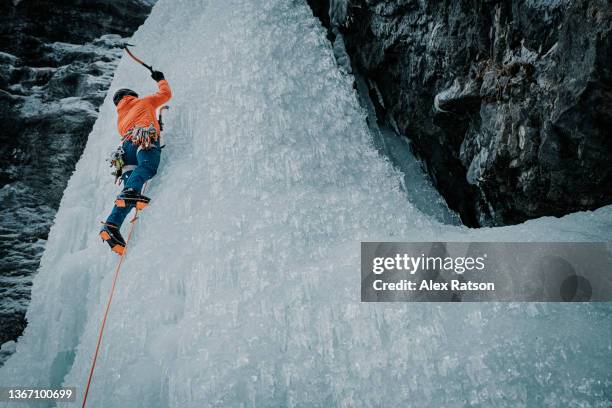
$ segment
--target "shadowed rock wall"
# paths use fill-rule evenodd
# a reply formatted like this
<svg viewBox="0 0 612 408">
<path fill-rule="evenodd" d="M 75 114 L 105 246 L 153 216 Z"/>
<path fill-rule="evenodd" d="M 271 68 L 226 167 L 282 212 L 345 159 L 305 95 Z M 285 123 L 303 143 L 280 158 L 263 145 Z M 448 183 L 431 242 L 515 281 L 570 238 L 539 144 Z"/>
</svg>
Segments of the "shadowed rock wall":
<svg viewBox="0 0 612 408">
<path fill-rule="evenodd" d="M 129 37 L 144 21 L 155 1 L 145 0 L 114 1 L 106 0 L 81 1 L 77 0 L 50 1 L 21 0 L 0 2 L 0 145 L 0 344 L 18 336 L 25 326 L 24 314 L 28 303 L 32 274 L 36 271 L 47 235 L 67 182 L 82 151 L 112 78 L 121 50 L 122 37 Z"/>
<path fill-rule="evenodd" d="M 332 0 L 309 0 L 324 24 L 335 24 L 341 33 L 354 68 L 375 83 L 386 118 L 400 133 L 412 139 L 415 151 L 425 162 L 434 183 L 452 208 L 460 213 L 464 223 L 471 226 L 512 224 L 547 215 L 560 216 L 574 211 L 594 209 L 612 202 L 612 140 L 610 133 L 612 126 L 611 28 L 612 12 L 608 2 L 599 0 L 555 1 L 518 0 L 512 1 L 490 1 Z"/>
</svg>

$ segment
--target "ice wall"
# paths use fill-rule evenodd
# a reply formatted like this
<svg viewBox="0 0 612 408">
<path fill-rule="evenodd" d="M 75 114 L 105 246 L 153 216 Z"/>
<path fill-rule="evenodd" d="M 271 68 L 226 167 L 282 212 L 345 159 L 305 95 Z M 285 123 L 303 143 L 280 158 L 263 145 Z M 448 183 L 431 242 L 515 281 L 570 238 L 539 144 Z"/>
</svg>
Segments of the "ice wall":
<svg viewBox="0 0 612 408">
<path fill-rule="evenodd" d="M 182 1 L 161 0 L 133 40 L 140 54 L 165 73 L 174 90 L 160 172 L 148 191 L 154 202 L 143 213 L 123 268 L 89 398 L 89 407 L 318 406 L 604 406 L 611 392 L 612 324 L 609 305 L 417 304 L 360 304 L 359 240 L 611 240 L 612 208 L 555 219 L 544 219 L 509 228 L 477 230 L 444 225 L 415 208 L 400 187 L 402 177 L 375 149 L 349 78 L 338 70 L 324 32 L 303 1 L 270 0 Z M 65 194 L 34 284 L 26 334 L 19 340 L 16 352 L 0 371 L 0 385 L 76 386 L 82 395 L 117 257 L 97 237 L 98 223 L 107 214 L 116 191 L 104 159 L 116 143 L 113 104 L 108 97 Z M 143 68 L 124 58 L 116 74 L 112 89 L 129 86 L 144 94 L 155 89 Z"/>
</svg>

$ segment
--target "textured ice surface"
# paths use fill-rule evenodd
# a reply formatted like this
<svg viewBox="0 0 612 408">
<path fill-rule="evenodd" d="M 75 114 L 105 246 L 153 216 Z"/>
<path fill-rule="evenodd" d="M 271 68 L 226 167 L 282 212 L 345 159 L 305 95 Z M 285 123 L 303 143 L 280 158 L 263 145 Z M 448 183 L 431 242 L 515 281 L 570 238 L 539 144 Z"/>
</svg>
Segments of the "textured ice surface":
<svg viewBox="0 0 612 408">
<path fill-rule="evenodd" d="M 144 211 L 124 264 L 90 394 L 89 407 L 318 406 L 372 406 L 459 407 L 610 406 L 612 351 L 610 306 L 606 304 L 360 304 L 359 240 L 612 240 L 612 207 L 557 219 L 549 217 L 512 227 L 476 230 L 446 225 L 417 209 L 401 188 L 402 175 L 377 153 L 349 77 L 339 72 L 324 32 L 303 1 L 272 0 L 182 1 L 161 0 L 133 40 L 150 63 L 164 71 L 174 90 L 160 172 L 151 185 L 152 205 Z M 60 207 L 34 284 L 26 332 L 17 345 L 17 351 L 0 371 L 0 385 L 76 386 L 81 397 L 117 258 L 97 237 L 98 223 L 108 212 L 116 190 L 104 158 L 117 142 L 112 102 L 107 98 Z M 127 85 L 144 94 L 155 89 L 143 68 L 123 58 L 110 91 Z"/>
</svg>

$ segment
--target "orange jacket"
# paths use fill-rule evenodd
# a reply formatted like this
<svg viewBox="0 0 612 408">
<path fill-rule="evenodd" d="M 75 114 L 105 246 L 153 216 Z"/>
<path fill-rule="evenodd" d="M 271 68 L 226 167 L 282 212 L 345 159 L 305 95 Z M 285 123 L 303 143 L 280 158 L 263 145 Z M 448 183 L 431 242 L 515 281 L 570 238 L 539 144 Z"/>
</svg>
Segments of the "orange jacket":
<svg viewBox="0 0 612 408">
<path fill-rule="evenodd" d="M 127 96 L 122 99 L 116 107 L 118 116 L 117 124 L 119 133 L 122 137 L 132 128 L 136 126 L 148 127 L 152 122 L 159 134 L 160 130 L 156 115 L 156 110 L 171 98 L 172 94 L 168 83 L 165 79 L 158 82 L 159 91 L 154 94 L 141 98 L 137 98 L 133 96 Z"/>
</svg>

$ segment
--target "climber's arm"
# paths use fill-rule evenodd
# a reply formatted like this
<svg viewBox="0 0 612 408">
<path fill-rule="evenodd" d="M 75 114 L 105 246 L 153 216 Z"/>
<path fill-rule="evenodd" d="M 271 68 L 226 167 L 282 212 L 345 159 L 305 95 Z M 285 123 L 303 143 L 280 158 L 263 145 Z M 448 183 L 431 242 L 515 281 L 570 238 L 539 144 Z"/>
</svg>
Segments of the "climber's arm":
<svg viewBox="0 0 612 408">
<path fill-rule="evenodd" d="M 162 79 L 157 82 L 159 90 L 154 94 L 145 97 L 144 99 L 150 103 L 154 108 L 156 108 L 162 105 L 168 101 L 172 97 L 172 93 L 169 85 L 167 81 L 163 77 L 162 73 Z"/>
</svg>

